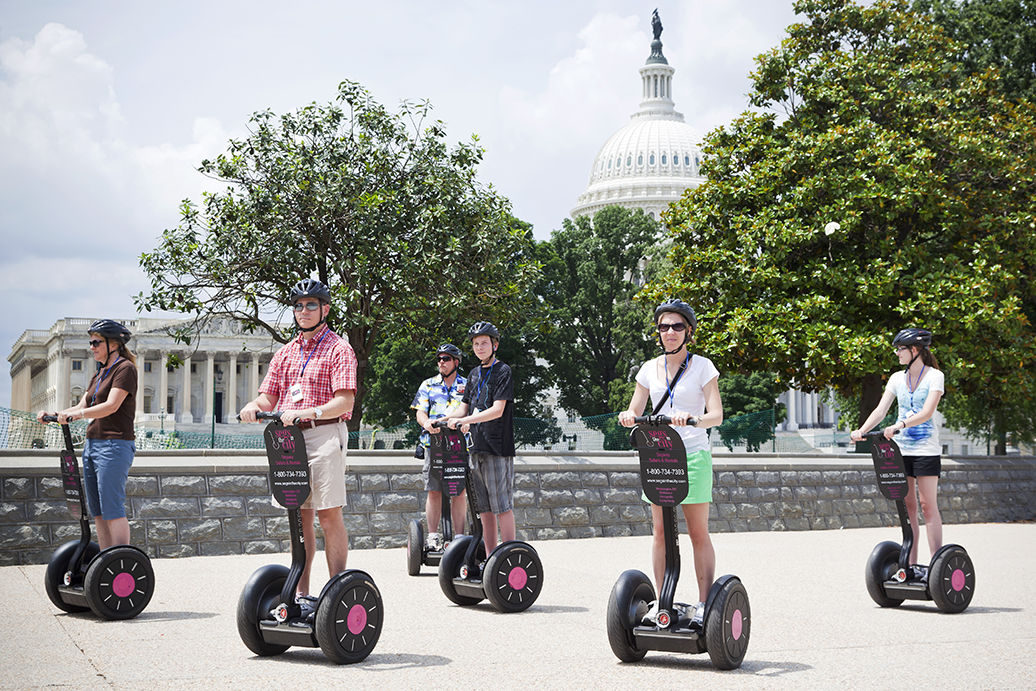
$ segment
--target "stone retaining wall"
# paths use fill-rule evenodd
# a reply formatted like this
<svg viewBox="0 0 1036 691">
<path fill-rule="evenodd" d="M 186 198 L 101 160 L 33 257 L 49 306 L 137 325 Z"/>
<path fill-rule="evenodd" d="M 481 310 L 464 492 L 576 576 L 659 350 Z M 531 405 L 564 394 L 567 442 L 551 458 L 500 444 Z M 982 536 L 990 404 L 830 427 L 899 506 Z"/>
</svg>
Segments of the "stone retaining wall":
<svg viewBox="0 0 1036 691">
<path fill-rule="evenodd" d="M 155 558 L 287 551 L 288 547 L 286 513 L 271 503 L 265 466 L 258 456 L 252 464 L 194 469 L 167 461 L 160 467 L 135 466 L 127 483 L 127 506 L 134 542 Z M 750 458 L 716 458 L 710 528 L 713 532 L 783 530 L 808 530 L 897 525 L 895 506 L 879 495 L 869 460 L 846 457 L 789 459 L 755 454 Z M 535 540 L 650 534 L 650 510 L 641 500 L 636 461 L 631 454 L 603 454 L 601 458 L 574 457 L 527 458 L 516 466 L 515 515 L 520 539 Z M 3 467 L 7 451 L 0 455 L 0 565 L 45 563 L 55 546 L 78 537 L 79 528 L 66 511 L 57 469 Z M 423 517 L 424 498 L 420 470 L 401 455 L 387 455 L 377 465 L 351 461 L 347 474 L 348 503 L 343 512 L 353 548 L 387 548 L 405 545 L 408 522 Z M 1036 518 L 1036 460 L 975 457 L 945 462 L 938 501 L 945 523 L 1029 520 Z"/>
</svg>

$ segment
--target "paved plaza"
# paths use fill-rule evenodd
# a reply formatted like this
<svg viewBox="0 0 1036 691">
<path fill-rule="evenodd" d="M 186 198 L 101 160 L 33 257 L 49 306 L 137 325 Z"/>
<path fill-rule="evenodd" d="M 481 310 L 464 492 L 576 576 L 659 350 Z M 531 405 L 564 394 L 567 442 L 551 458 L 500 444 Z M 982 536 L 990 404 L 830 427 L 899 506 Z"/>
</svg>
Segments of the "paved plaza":
<svg viewBox="0 0 1036 691">
<path fill-rule="evenodd" d="M 419 577 L 406 576 L 404 549 L 352 551 L 349 565 L 370 572 L 381 590 L 387 615 L 379 644 L 363 663 L 340 667 L 329 663 L 318 649 L 293 648 L 279 657 L 257 658 L 243 646 L 236 631 L 235 610 L 240 589 L 254 569 L 271 562 L 289 564 L 288 554 L 155 560 L 156 592 L 147 610 L 133 621 L 109 622 L 59 612 L 46 598 L 43 565 L 0 567 L 0 588 L 8 607 L 0 628 L 0 689 L 210 689 L 224 691 L 267 688 L 332 689 L 796 689 L 1036 689 L 1036 524 L 947 525 L 946 540 L 964 545 L 976 565 L 976 594 L 968 611 L 955 615 L 941 614 L 932 603 L 907 602 L 897 609 L 880 609 L 868 598 L 863 579 L 864 564 L 874 544 L 900 535 L 894 528 L 806 532 L 761 532 L 713 535 L 721 572 L 741 575 L 753 607 L 751 641 L 742 667 L 729 673 L 715 670 L 707 657 L 650 652 L 641 663 L 622 664 L 610 653 L 605 630 L 606 605 L 613 582 L 627 567 L 649 571 L 650 538 L 634 537 L 536 542 L 546 575 L 540 599 L 526 613 L 499 614 L 487 602 L 471 608 L 456 607 L 443 596 L 432 568 Z M 693 601 L 690 543 L 683 537 L 684 577 L 677 599 Z M 322 554 L 316 578 L 324 577 Z"/>
</svg>

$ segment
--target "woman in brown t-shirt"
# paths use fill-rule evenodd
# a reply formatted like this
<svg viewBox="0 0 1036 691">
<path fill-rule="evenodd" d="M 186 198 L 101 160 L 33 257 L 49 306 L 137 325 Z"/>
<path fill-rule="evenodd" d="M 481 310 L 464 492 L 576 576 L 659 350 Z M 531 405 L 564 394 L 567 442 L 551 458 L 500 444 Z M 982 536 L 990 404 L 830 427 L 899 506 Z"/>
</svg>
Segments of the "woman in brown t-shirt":
<svg viewBox="0 0 1036 691">
<path fill-rule="evenodd" d="M 99 546 L 102 550 L 112 546 L 130 543 L 130 532 L 125 507 L 125 486 L 135 452 L 134 433 L 135 399 L 138 375 L 134 356 L 125 345 L 132 335 L 125 326 L 112 320 L 99 320 L 89 327 L 90 347 L 99 368 L 89 384 L 86 392 L 78 404 L 57 414 L 59 423 L 85 418 L 90 419 L 82 456 L 84 487 L 88 509 L 94 518 Z M 37 417 L 42 422 L 43 411 Z"/>
</svg>

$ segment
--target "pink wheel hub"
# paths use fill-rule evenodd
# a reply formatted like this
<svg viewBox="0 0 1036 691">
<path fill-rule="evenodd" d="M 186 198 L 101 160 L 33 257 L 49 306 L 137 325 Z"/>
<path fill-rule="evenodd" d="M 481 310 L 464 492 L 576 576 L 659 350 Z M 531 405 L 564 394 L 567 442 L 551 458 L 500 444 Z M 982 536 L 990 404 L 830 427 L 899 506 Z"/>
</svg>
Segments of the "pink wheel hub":
<svg viewBox="0 0 1036 691">
<path fill-rule="evenodd" d="M 112 589 L 115 595 L 120 598 L 124 598 L 130 595 L 135 589 L 136 582 L 133 576 L 126 572 L 116 575 L 112 582 Z"/>
<path fill-rule="evenodd" d="M 734 640 L 739 640 L 743 632 L 743 616 L 741 610 L 737 608 L 732 615 L 731 620 L 731 634 Z"/>
<path fill-rule="evenodd" d="M 952 573 L 951 580 L 951 586 L 955 591 L 960 592 L 965 586 L 966 577 L 964 573 L 961 569 L 957 569 Z"/>
<path fill-rule="evenodd" d="M 525 587 L 528 580 L 528 576 L 526 570 L 521 567 L 513 568 L 508 575 L 508 583 L 511 588 L 515 590 L 520 590 Z"/>
<path fill-rule="evenodd" d="M 362 605 L 356 604 L 351 607 L 347 616 L 347 627 L 350 633 L 354 635 L 358 635 L 366 627 L 368 618 L 366 609 Z"/>
</svg>

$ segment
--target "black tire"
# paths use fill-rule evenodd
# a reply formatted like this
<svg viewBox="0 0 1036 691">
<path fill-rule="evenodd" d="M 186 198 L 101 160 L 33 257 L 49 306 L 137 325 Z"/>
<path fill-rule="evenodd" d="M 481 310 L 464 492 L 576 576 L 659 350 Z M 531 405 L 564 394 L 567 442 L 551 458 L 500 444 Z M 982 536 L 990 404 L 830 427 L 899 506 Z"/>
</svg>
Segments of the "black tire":
<svg viewBox="0 0 1036 691">
<path fill-rule="evenodd" d="M 91 562 L 84 579 L 84 591 L 91 609 L 99 617 L 110 620 L 122 620 L 136 617 L 147 607 L 154 593 L 154 573 L 150 560 L 145 553 L 134 547 L 117 545 L 98 554 Z"/>
<path fill-rule="evenodd" d="M 751 630 L 751 616 L 750 605 L 746 590 L 739 579 L 731 578 L 724 583 L 713 599 L 705 618 L 704 625 L 706 648 L 714 666 L 718 669 L 729 670 L 738 668 L 743 661 L 749 642 Z"/>
<path fill-rule="evenodd" d="M 439 565 L 438 578 L 442 591 L 451 602 L 461 606 L 471 606 L 480 602 L 485 598 L 479 598 L 464 596 L 457 593 L 452 580 L 459 576 L 465 553 L 472 537 L 468 535 L 463 535 L 454 539 L 443 554 Z M 479 562 L 484 558 L 484 545 L 479 545 L 476 558 Z"/>
<path fill-rule="evenodd" d="M 645 657 L 647 650 L 637 649 L 632 631 L 642 620 L 648 609 L 650 602 L 656 599 L 653 586 L 649 578 L 643 573 L 637 570 L 626 570 L 618 579 L 612 589 L 609 599 L 606 616 L 608 640 L 614 654 L 623 662 L 637 662 Z"/>
<path fill-rule="evenodd" d="M 348 571 L 326 589 L 319 603 L 315 619 L 315 633 L 321 649 L 328 658 L 338 664 L 353 664 L 361 661 L 368 656 L 378 642 L 383 624 L 383 605 L 380 593 L 370 576 L 362 571 Z"/>
<path fill-rule="evenodd" d="M 929 592 L 934 602 L 941 611 L 948 613 L 959 613 L 968 608 L 974 593 L 975 583 L 975 573 L 973 563 L 965 550 L 956 544 L 940 551 L 933 562 L 929 572 Z"/>
<path fill-rule="evenodd" d="M 69 604 L 63 601 L 60 595 L 59 589 L 64 583 L 64 576 L 69 569 L 69 565 L 76 549 L 80 543 L 79 539 L 66 543 L 55 550 L 48 563 L 45 578 L 45 587 L 47 595 L 53 604 L 61 610 L 70 613 L 79 613 L 89 611 L 89 607 Z M 84 555 L 84 561 L 88 562 L 98 554 L 99 548 L 95 542 L 89 542 Z"/>
<path fill-rule="evenodd" d="M 291 646 L 270 644 L 262 638 L 258 625 L 261 620 L 270 619 L 269 612 L 281 603 L 281 592 L 290 570 L 283 565 L 268 565 L 260 568 L 253 573 L 244 587 L 239 598 L 236 616 L 239 635 L 246 647 L 258 656 L 268 656 L 277 655 L 287 650 Z"/>
<path fill-rule="evenodd" d="M 537 553 L 529 544 L 519 541 L 511 541 L 498 546 L 487 560 L 483 577 L 484 590 L 489 601 L 498 611 L 510 613 L 526 610 L 535 602 L 542 589 L 543 581 L 542 565 Z"/>
<path fill-rule="evenodd" d="M 419 520 L 413 520 L 410 524 L 408 535 L 407 548 L 407 569 L 410 576 L 419 576 L 423 560 L 424 536 L 423 526 Z"/>
<path fill-rule="evenodd" d="M 904 600 L 891 598 L 886 595 L 883 584 L 898 570 L 901 547 L 898 543 L 887 541 L 877 545 L 872 552 L 868 560 L 865 571 L 865 579 L 868 592 L 875 603 L 882 607 L 898 607 Z"/>
</svg>

